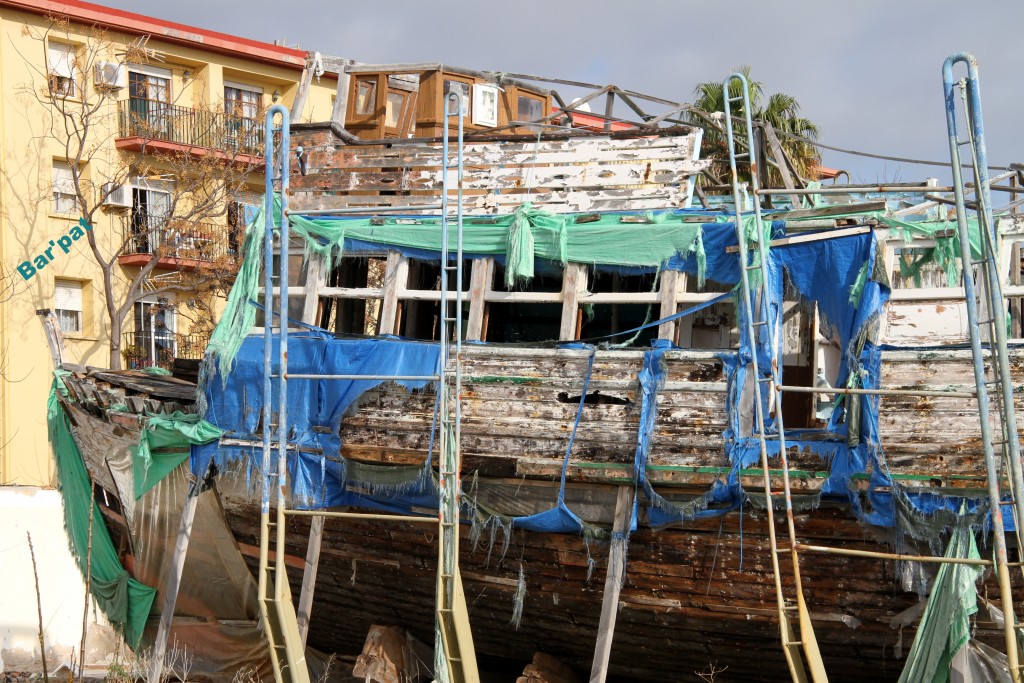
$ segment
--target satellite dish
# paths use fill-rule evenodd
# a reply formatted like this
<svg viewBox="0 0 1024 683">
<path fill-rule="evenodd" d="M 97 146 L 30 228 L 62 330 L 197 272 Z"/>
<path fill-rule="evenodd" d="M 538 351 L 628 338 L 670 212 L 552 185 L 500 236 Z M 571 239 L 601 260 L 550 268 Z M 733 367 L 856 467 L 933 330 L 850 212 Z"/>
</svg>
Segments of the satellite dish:
<svg viewBox="0 0 1024 683">
<path fill-rule="evenodd" d="M 581 98 L 576 98 L 570 102 L 569 108 L 575 108 L 578 112 L 592 113 L 592 110 L 590 106 L 589 102 L 585 102 L 580 105 L 577 108 L 575 103 L 580 102 Z"/>
</svg>

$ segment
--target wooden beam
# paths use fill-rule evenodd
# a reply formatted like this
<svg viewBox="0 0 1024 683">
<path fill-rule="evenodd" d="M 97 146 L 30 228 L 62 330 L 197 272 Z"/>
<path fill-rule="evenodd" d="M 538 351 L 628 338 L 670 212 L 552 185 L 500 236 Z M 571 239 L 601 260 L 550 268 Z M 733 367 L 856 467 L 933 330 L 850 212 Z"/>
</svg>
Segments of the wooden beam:
<svg viewBox="0 0 1024 683">
<path fill-rule="evenodd" d="M 834 239 L 853 235 L 866 234 L 872 231 L 872 228 L 868 226 L 857 226 L 855 227 L 845 228 L 824 232 L 796 235 L 789 237 L 771 240 L 768 246 L 773 248 L 779 246 Z M 726 253 L 738 253 L 738 246 L 730 246 L 726 248 Z"/>
<path fill-rule="evenodd" d="M 298 86 L 297 92 L 290 111 L 290 121 L 298 123 L 302 117 L 309 89 L 313 76 L 312 59 L 312 55 L 307 54 L 305 65 L 302 72 Z"/>
<path fill-rule="evenodd" d="M 782 177 L 784 186 L 788 189 L 796 189 L 788 168 L 787 159 L 780 142 L 771 124 L 767 122 L 762 122 L 762 128 L 766 140 Z M 791 203 L 794 208 L 798 208 L 802 206 L 800 197 L 794 193 L 789 195 Z"/>
<path fill-rule="evenodd" d="M 323 258 L 318 256 L 311 256 L 308 261 L 304 293 L 304 300 L 302 316 L 302 322 L 312 325 L 317 325 L 319 321 L 317 319 L 319 308 L 319 301 L 318 290 L 327 274 L 323 272 Z"/>
<path fill-rule="evenodd" d="M 338 82 L 331 120 L 342 127 L 346 126 L 347 106 L 351 77 L 346 68 L 338 73 Z"/>
<path fill-rule="evenodd" d="M 313 517 L 311 523 L 302 585 L 297 610 L 297 620 L 302 646 L 306 646 L 319 559 L 324 526 L 326 517 Z"/>
<path fill-rule="evenodd" d="M 660 293 L 660 319 L 676 314 L 678 306 L 679 285 L 682 280 L 680 272 L 672 270 L 662 271 Z M 675 342 L 676 338 L 676 322 L 669 322 L 659 326 L 659 339 L 665 339 Z"/>
<path fill-rule="evenodd" d="M 474 260 L 471 273 L 469 298 L 470 302 L 466 333 L 466 340 L 482 340 L 483 330 L 484 311 L 486 306 L 485 293 L 491 288 L 494 268 L 494 258 L 489 258 Z"/>
<path fill-rule="evenodd" d="M 563 304 L 559 336 L 560 341 L 573 340 L 577 338 L 577 314 L 580 295 L 586 290 L 587 282 L 587 270 L 585 265 L 576 263 L 568 263 L 565 269 L 563 277 L 562 302 Z"/>
<path fill-rule="evenodd" d="M 404 290 L 408 279 L 408 259 L 397 251 L 389 251 L 386 264 L 385 278 L 384 282 L 385 286 L 384 296 L 380 313 L 379 334 L 397 334 L 398 320 L 398 298 L 400 290 Z"/>
<path fill-rule="evenodd" d="M 166 646 L 173 617 L 185 560 L 190 542 L 192 528 L 199 495 L 190 493 L 184 502 L 176 543 L 171 559 L 168 578 L 165 583 L 164 601 L 156 638 L 152 647 L 150 662 L 150 680 L 157 681 L 162 679 Z"/>
<path fill-rule="evenodd" d="M 594 658 L 590 678 L 590 683 L 604 683 L 606 678 L 622 583 L 624 578 L 627 535 L 631 524 L 634 498 L 634 489 L 632 485 L 618 487 L 618 489 L 609 560 L 602 603 L 602 608 Z"/>
</svg>

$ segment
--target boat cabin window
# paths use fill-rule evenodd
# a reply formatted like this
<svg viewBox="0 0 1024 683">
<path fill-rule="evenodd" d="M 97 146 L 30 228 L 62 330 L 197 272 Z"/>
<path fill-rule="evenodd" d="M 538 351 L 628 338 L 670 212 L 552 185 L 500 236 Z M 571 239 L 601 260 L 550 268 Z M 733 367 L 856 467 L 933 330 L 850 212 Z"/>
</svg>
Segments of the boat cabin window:
<svg viewBox="0 0 1024 683">
<path fill-rule="evenodd" d="M 387 262 L 386 254 L 370 256 L 343 257 L 341 265 L 333 269 L 326 279 L 327 294 L 335 293 L 343 296 L 325 296 L 320 310 L 320 326 L 341 334 L 375 335 L 381 333 L 380 318 L 385 286 Z"/>
<path fill-rule="evenodd" d="M 524 122 L 535 121 L 543 117 L 543 109 L 544 103 L 540 99 L 520 94 L 517 98 L 517 121 Z M 531 130 L 537 128 L 537 126 L 529 126 Z"/>
<path fill-rule="evenodd" d="M 505 266 L 496 262 L 491 270 L 491 281 L 487 283 L 488 294 L 484 309 L 481 338 L 485 341 L 495 343 L 531 343 L 558 340 L 559 336 L 562 312 L 561 294 L 564 275 L 560 269 L 549 272 L 538 272 L 527 285 L 510 287 L 505 282 Z"/>
<path fill-rule="evenodd" d="M 788 272 L 784 271 L 783 303 L 780 346 L 782 354 L 782 374 L 784 384 L 805 387 L 815 386 L 816 381 L 813 355 L 816 339 L 815 304 L 804 301 L 798 290 L 792 285 Z M 784 425 L 794 428 L 808 428 L 816 426 L 815 417 L 815 396 L 809 393 L 783 392 L 782 404 Z"/>
<path fill-rule="evenodd" d="M 658 277 L 656 273 L 626 274 L 591 268 L 588 271 L 588 293 L 581 298 L 580 312 L 577 327 L 579 331 L 578 337 L 584 339 L 609 335 L 639 327 L 658 318 Z M 658 336 L 658 329 L 654 327 L 635 333 L 616 336 L 610 340 L 612 344 L 627 343 L 631 346 L 646 347 Z"/>
<path fill-rule="evenodd" d="M 289 269 L 288 286 L 288 315 L 292 320 L 302 321 L 304 301 L 304 294 L 302 290 L 306 283 L 308 262 L 304 253 L 304 245 L 301 238 L 291 238 L 289 247 L 288 265 Z M 275 251 L 273 255 L 272 279 L 274 288 L 281 288 L 280 276 L 281 268 L 279 251 L 275 245 Z M 266 301 L 262 287 L 258 299 L 261 306 L 257 311 L 255 326 L 262 327 L 265 323 L 264 306 Z M 277 294 L 274 298 L 275 310 L 278 305 Z"/>
<path fill-rule="evenodd" d="M 408 265 L 406 286 L 398 292 L 397 333 L 402 336 L 414 339 L 429 340 L 438 340 L 440 335 L 440 323 L 441 307 L 440 296 L 442 272 L 440 263 L 413 259 L 408 259 Z M 464 336 L 466 331 L 470 304 L 468 293 L 472 270 L 473 261 L 465 259 L 462 268 L 464 298 L 462 312 L 462 327 Z M 449 293 L 453 295 L 456 289 L 457 273 L 449 270 L 444 276 L 447 277 Z M 453 297 L 448 303 L 447 317 L 454 317 L 456 309 Z M 455 322 L 450 322 L 449 327 L 450 331 L 449 338 L 454 340 Z"/>
<path fill-rule="evenodd" d="M 376 96 L 377 82 L 376 77 L 372 78 L 361 78 L 356 81 L 356 94 L 354 106 L 354 114 L 358 116 L 369 116 L 374 113 L 376 106 Z"/>
<path fill-rule="evenodd" d="M 1008 251 L 1009 265 L 1009 270 L 1004 292 L 1008 299 L 1010 320 L 1008 332 L 1008 336 L 1013 339 L 1019 339 L 1024 338 L 1024 299 L 1024 250 L 1020 236 L 1015 238 L 1004 238 L 1003 249 Z"/>
<path fill-rule="evenodd" d="M 948 274 L 933 258 L 934 246 L 896 246 L 893 250 L 892 270 L 890 277 L 892 289 L 902 289 L 945 288 L 950 287 Z M 962 287 L 962 282 L 958 275 L 954 280 L 953 287 Z"/>
<path fill-rule="evenodd" d="M 389 91 L 386 98 L 385 123 L 385 128 L 399 128 L 401 124 L 408 94 L 400 91 Z"/>
<path fill-rule="evenodd" d="M 736 349 L 739 345 L 739 335 L 736 306 L 733 301 L 728 300 L 700 310 L 694 314 L 680 319 L 675 343 L 683 348 L 702 349 Z M 684 273 L 683 291 L 691 295 L 701 293 L 713 296 L 733 290 L 732 286 L 720 284 L 710 280 L 706 281 L 704 287 L 699 288 L 697 278 Z M 691 299 L 685 303 L 679 308 L 687 308 L 696 304 L 697 300 Z"/>
</svg>

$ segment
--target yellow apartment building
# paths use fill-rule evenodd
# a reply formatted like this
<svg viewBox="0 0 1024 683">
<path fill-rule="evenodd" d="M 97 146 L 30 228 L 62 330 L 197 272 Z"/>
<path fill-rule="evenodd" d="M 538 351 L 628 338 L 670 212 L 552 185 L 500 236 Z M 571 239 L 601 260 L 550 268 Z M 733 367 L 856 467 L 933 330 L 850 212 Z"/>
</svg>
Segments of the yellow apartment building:
<svg viewBox="0 0 1024 683">
<path fill-rule="evenodd" d="M 54 475 L 44 415 L 53 367 L 39 310 L 53 309 L 64 333 L 66 362 L 105 367 L 111 365 L 110 338 L 115 337 L 121 347 L 113 354 L 125 368 L 164 364 L 174 357 L 200 358 L 218 309 L 219 291 L 207 286 L 237 265 L 244 221 L 262 193 L 263 112 L 275 102 L 292 108 L 295 122 L 329 119 L 338 75 L 321 72 L 318 55 L 72 0 L 0 0 L 0 259 L 6 276 L 0 294 L 0 349 L 4 361 L 0 385 L 0 485 L 50 486 Z M 119 329 L 111 324 L 103 294 L 105 278 L 89 239 L 109 266 L 109 283 L 117 306 L 135 298 Z M 199 282 L 198 291 L 180 291 Z"/>
</svg>

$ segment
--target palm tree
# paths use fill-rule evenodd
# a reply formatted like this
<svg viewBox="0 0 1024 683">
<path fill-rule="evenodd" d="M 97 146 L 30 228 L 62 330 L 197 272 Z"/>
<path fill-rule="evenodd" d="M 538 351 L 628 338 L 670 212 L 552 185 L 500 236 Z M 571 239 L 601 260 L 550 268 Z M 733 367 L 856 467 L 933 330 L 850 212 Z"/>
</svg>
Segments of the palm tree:
<svg viewBox="0 0 1024 683">
<path fill-rule="evenodd" d="M 762 83 L 750 79 L 750 66 L 742 66 L 737 70 L 747 78 L 752 120 L 770 123 L 779 134 L 780 143 L 801 177 L 807 179 L 816 179 L 820 158 L 817 148 L 807 142 L 789 137 L 791 135 L 811 141 L 818 140 L 819 129 L 812 121 L 800 115 L 800 105 L 793 96 L 778 92 L 769 96 L 766 105 L 762 106 L 765 94 Z M 703 140 L 704 158 L 713 159 L 712 173 L 720 177 L 726 177 L 729 171 L 727 143 L 725 133 L 707 125 L 707 118 L 689 111 L 686 118 L 693 123 L 705 128 Z M 695 88 L 694 107 L 708 113 L 725 112 L 725 96 L 723 84 L 720 80 L 700 83 Z M 768 180 L 771 185 L 781 186 L 781 176 L 776 168 L 768 165 Z M 731 104 L 733 117 L 744 116 L 742 101 Z M 741 96 L 740 83 L 734 79 L 730 86 L 730 97 Z M 734 134 L 739 132 L 736 128 L 734 118 Z M 745 173 L 740 169 L 741 177 Z"/>
</svg>

